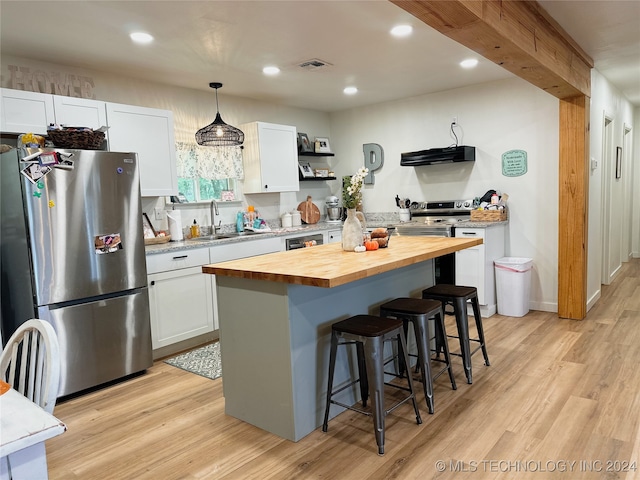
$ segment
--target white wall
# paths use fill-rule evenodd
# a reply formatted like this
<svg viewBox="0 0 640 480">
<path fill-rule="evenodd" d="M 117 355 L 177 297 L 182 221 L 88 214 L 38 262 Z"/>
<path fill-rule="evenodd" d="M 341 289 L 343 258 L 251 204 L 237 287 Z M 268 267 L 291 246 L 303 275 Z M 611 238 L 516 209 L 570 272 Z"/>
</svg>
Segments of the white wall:
<svg viewBox="0 0 640 480">
<path fill-rule="evenodd" d="M 386 212 L 395 210 L 395 195 L 407 196 L 413 200 L 445 200 L 479 197 L 491 188 L 509 194 L 510 219 L 506 255 L 534 258 L 534 271 L 532 277 L 531 308 L 557 312 L 558 134 L 558 100 L 521 80 L 510 79 L 331 114 L 331 142 L 338 155 L 335 168 L 338 175 L 351 175 L 363 162 L 362 144 L 377 143 L 384 148 L 384 166 L 376 174 L 375 185 L 365 187 L 363 204 L 365 211 Z M 452 116 L 456 116 L 463 132 L 460 144 L 476 146 L 476 162 L 415 167 L 400 167 L 400 152 L 448 146 L 454 142 L 449 129 Z M 508 178 L 502 175 L 501 154 L 512 149 L 522 149 L 528 153 L 528 171 L 524 176 Z"/>
<path fill-rule="evenodd" d="M 595 68 L 592 72 L 590 116 L 590 158 L 597 162 L 597 168 L 590 171 L 589 196 L 588 253 L 588 270 L 587 291 L 588 307 L 590 308 L 600 296 L 601 282 L 610 283 L 620 270 L 623 261 L 627 261 L 635 249 L 637 253 L 637 239 L 634 247 L 630 237 L 633 231 L 638 231 L 639 188 L 634 188 L 633 176 L 638 174 L 638 154 L 631 144 L 639 142 L 627 141 L 625 146 L 623 139 L 624 127 L 631 128 L 634 123 L 634 111 L 631 105 L 620 92 L 609 83 Z M 604 134 L 605 117 L 612 119 L 612 144 L 608 150 L 605 149 Z M 623 147 L 623 156 L 622 175 L 620 179 L 615 178 L 616 147 Z M 632 130 L 631 136 L 638 134 Z M 632 206 L 635 202 L 635 214 Z M 606 251 L 602 252 L 605 244 Z"/>
</svg>

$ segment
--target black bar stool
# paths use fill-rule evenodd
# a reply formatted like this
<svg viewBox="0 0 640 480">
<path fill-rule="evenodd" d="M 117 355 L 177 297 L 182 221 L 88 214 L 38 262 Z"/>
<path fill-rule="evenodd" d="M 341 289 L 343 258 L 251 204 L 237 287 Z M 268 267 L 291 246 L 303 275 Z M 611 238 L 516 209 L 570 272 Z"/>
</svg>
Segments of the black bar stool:
<svg viewBox="0 0 640 480">
<path fill-rule="evenodd" d="M 408 361 L 405 337 L 402 320 L 365 315 L 358 315 L 333 324 L 332 330 L 327 395 L 325 414 L 322 430 L 327 432 L 330 406 L 332 403 L 373 417 L 374 430 L 379 454 L 384 455 L 385 425 L 385 417 L 397 407 L 411 399 L 413 403 L 417 424 L 422 422 L 415 398 L 414 388 L 411 376 L 407 376 L 409 388 L 384 382 L 384 341 L 397 339 L 400 352 L 408 366 Z M 333 392 L 333 381 L 337 350 L 337 346 L 355 344 L 357 349 L 359 378 Z M 366 407 L 367 396 L 371 397 L 373 402 L 371 413 L 349 405 L 333 400 L 333 396 L 360 381 L 360 385 L 363 407 Z M 397 388 L 408 391 L 409 395 L 405 398 L 395 403 L 388 410 L 384 409 L 384 384 Z"/>
<path fill-rule="evenodd" d="M 485 365 L 490 366 L 489 358 L 487 353 L 480 311 L 477 296 L 477 289 L 473 287 L 444 284 L 439 284 L 422 291 L 422 298 L 441 301 L 443 310 L 447 304 L 453 305 L 456 322 L 458 332 L 458 336 L 449 335 L 449 338 L 459 338 L 461 353 L 450 353 L 462 357 L 467 383 L 472 384 L 472 369 L 471 356 L 479 349 L 481 349 L 484 357 Z M 469 332 L 467 308 L 467 301 L 470 300 L 472 305 L 478 335 L 478 339 L 473 339 L 469 338 Z M 479 347 L 471 352 L 470 343 L 471 341 L 479 343 Z M 439 344 L 436 350 L 440 351 L 441 346 Z"/>
<path fill-rule="evenodd" d="M 385 317 L 394 317 L 402 320 L 405 336 L 407 338 L 409 323 L 412 323 L 418 351 L 418 367 L 420 368 L 425 398 L 429 412 L 434 414 L 433 381 L 447 370 L 453 390 L 457 389 L 451 365 L 441 302 L 434 300 L 430 300 L 414 298 L 397 298 L 380 306 L 380 316 Z M 437 358 L 433 359 L 446 364 L 441 370 L 432 375 L 430 362 L 431 358 L 430 340 L 428 320 L 434 317 L 435 327 L 434 337 L 439 337 L 435 343 L 444 347 L 444 360 Z M 410 372 L 410 366 L 406 365 L 407 371 Z M 411 353 L 407 356 L 416 356 Z M 404 373 L 401 368 L 400 373 Z"/>
</svg>

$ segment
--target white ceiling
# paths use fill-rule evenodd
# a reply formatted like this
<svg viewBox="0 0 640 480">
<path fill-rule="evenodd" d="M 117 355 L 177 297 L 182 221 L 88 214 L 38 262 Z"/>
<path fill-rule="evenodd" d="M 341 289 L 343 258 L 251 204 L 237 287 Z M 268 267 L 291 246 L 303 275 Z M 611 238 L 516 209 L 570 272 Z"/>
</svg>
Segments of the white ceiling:
<svg viewBox="0 0 640 480">
<path fill-rule="evenodd" d="M 451 89 L 467 85 L 511 77 L 511 74 L 437 32 L 386 0 L 206 1 L 23 1 L 1 0 L 0 5 L 0 54 L 31 58 L 58 64 L 88 68 L 178 86 L 210 91 L 208 85 L 212 81 L 225 83 L 219 95 L 233 95 L 328 112 Z M 598 69 L 636 104 L 640 106 L 640 0 L 546 1 L 540 2 L 594 59 Z M 389 36 L 390 27 L 399 23 L 411 23 L 415 30 L 411 37 L 400 39 Z M 133 45 L 127 34 L 136 30 L 146 31 L 156 38 L 150 46 Z M 314 71 L 304 70 L 296 65 L 315 57 L 333 65 Z M 462 70 L 457 64 L 468 56 L 480 59 L 480 65 L 472 70 Z M 277 64 L 282 70 L 277 77 L 266 77 L 260 72 L 266 64 Z M 359 94 L 347 97 L 342 92 L 343 87 L 357 85 Z"/>
</svg>

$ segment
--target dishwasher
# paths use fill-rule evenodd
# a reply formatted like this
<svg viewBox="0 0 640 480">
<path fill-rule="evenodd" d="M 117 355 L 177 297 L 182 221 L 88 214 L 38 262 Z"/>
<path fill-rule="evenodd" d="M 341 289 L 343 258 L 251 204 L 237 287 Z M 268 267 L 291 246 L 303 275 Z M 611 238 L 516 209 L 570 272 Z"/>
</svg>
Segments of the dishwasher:
<svg viewBox="0 0 640 480">
<path fill-rule="evenodd" d="M 305 248 L 309 247 L 323 244 L 323 234 L 311 234 L 297 237 L 289 238 L 285 240 L 285 246 L 286 250 L 292 250 L 301 248 Z"/>
</svg>

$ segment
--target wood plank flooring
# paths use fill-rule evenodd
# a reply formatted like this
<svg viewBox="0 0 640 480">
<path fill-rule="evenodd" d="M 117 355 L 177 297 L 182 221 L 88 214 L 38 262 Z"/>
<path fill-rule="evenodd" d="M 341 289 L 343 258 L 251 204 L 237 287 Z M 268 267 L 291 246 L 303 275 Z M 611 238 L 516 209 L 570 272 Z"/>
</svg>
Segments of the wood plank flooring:
<svg viewBox="0 0 640 480">
<path fill-rule="evenodd" d="M 387 417 L 385 456 L 378 456 L 370 418 L 349 411 L 331 420 L 327 434 L 318 429 L 297 443 L 286 441 L 224 414 L 223 379 L 212 381 L 157 361 L 144 375 L 57 405 L 54 414 L 68 425 L 68 432 L 47 442 L 50 479 L 434 479 L 558 479 L 640 479 L 640 259 L 623 265 L 623 271 L 612 285 L 603 287 L 602 297 L 583 321 L 563 320 L 551 313 L 533 312 L 519 319 L 497 315 L 484 320 L 491 366 L 484 367 L 480 352 L 473 356 L 474 385 L 466 384 L 459 357 L 454 359 L 458 391 L 452 391 L 444 374 L 435 383 L 435 415 L 428 415 L 422 393 L 419 397 L 423 424 L 416 426 L 410 405 L 402 406 Z"/>
</svg>

